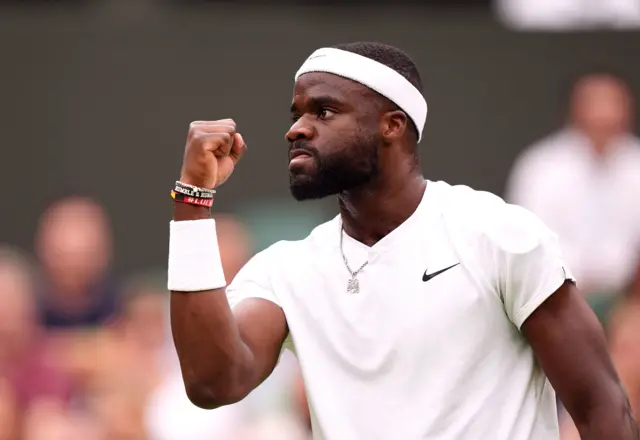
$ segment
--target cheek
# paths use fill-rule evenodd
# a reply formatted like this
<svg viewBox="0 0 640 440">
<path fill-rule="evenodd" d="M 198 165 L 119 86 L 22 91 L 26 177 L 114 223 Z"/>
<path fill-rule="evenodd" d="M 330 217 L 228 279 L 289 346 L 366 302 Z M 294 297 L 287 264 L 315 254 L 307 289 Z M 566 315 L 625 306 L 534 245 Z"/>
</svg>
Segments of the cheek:
<svg viewBox="0 0 640 440">
<path fill-rule="evenodd" d="M 360 143 L 362 139 L 368 138 L 372 130 L 364 128 L 372 125 L 365 125 L 350 117 L 342 116 L 338 116 L 331 120 L 319 125 L 317 130 L 318 134 L 318 139 L 323 146 L 335 151 Z"/>
</svg>

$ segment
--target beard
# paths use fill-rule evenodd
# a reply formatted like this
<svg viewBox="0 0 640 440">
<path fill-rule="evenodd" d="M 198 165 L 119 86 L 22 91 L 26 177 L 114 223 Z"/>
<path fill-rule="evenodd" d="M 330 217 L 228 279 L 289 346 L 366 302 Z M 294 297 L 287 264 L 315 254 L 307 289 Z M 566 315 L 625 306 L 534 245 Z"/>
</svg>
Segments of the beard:
<svg viewBox="0 0 640 440">
<path fill-rule="evenodd" d="M 290 172 L 290 190 L 293 197 L 299 201 L 324 198 L 361 187 L 372 181 L 379 174 L 379 161 L 378 148 L 380 141 L 376 135 L 370 135 L 345 144 L 341 148 L 336 148 L 334 153 L 322 155 L 318 149 L 305 141 L 295 141 L 292 145 L 291 150 L 301 149 L 310 155 L 313 161 L 313 168 L 304 172 Z"/>
</svg>

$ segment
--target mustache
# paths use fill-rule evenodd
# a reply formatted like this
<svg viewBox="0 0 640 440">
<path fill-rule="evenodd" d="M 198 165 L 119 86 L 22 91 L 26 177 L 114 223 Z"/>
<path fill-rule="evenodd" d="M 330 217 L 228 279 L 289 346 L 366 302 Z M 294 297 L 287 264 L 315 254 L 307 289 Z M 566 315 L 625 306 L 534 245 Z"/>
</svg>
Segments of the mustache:
<svg viewBox="0 0 640 440">
<path fill-rule="evenodd" d="M 291 155 L 295 151 L 302 151 L 307 154 L 314 157 L 319 157 L 319 151 L 306 140 L 296 140 L 291 142 L 289 148 L 288 154 Z"/>
</svg>

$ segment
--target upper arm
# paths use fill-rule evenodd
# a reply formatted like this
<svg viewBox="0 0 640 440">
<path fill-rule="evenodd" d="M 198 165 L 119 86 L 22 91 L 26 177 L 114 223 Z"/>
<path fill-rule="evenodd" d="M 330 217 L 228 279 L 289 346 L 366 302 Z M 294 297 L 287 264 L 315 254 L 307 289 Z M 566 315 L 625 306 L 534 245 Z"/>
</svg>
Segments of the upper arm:
<svg viewBox="0 0 640 440">
<path fill-rule="evenodd" d="M 499 288 L 507 316 L 522 332 L 529 342 L 540 365 L 579 429 L 587 430 L 591 423 L 598 423 L 598 429 L 613 423 L 622 423 L 623 415 L 628 413 L 628 404 L 609 355 L 604 333 L 596 317 L 576 288 L 575 281 L 565 263 L 557 236 L 534 215 L 522 208 L 507 204 L 499 220 L 493 224 L 492 233 Z M 597 413 L 601 420 L 594 422 Z"/>
<path fill-rule="evenodd" d="M 288 334 L 286 319 L 283 311 L 280 307 L 271 301 L 260 298 L 247 298 L 237 304 L 233 309 L 234 316 L 238 325 L 241 338 L 251 353 L 252 365 L 252 377 L 248 378 L 247 389 L 252 390 L 265 380 L 273 371 L 279 359 L 283 346 Z"/>
<path fill-rule="evenodd" d="M 575 281 L 566 265 L 559 243 L 557 235 L 548 228 L 532 213 L 518 206 L 506 205 L 501 212 L 502 216 L 491 229 L 491 238 L 496 250 L 495 260 L 497 265 L 498 289 L 502 298 L 507 316 L 520 329 L 527 318 L 535 310 L 567 280 Z"/>
<path fill-rule="evenodd" d="M 604 333 L 596 317 L 577 289 L 575 281 L 566 265 L 557 236 L 535 216 L 525 209 L 508 205 L 494 241 L 498 250 L 500 286 L 506 312 L 511 321 L 520 329 L 528 340 L 542 368 L 567 409 L 575 420 L 591 410 L 591 405 L 620 402 L 621 389 L 609 355 Z"/>
<path fill-rule="evenodd" d="M 272 284 L 274 255 L 267 255 L 274 250 L 268 250 L 254 256 L 239 272 L 226 290 L 226 294 L 237 324 L 242 341 L 249 351 L 250 376 L 246 378 L 245 388 L 247 393 L 254 389 L 271 374 L 279 359 L 283 345 L 288 335 L 288 329 L 285 315 L 278 297 Z"/>
<path fill-rule="evenodd" d="M 528 340 L 540 364 L 564 405 L 576 423 L 585 420 L 589 412 L 601 405 L 616 405 L 624 403 L 623 393 L 609 354 L 603 330 L 596 317 L 573 283 L 566 282 L 527 318 L 522 326 L 523 333 Z"/>
</svg>

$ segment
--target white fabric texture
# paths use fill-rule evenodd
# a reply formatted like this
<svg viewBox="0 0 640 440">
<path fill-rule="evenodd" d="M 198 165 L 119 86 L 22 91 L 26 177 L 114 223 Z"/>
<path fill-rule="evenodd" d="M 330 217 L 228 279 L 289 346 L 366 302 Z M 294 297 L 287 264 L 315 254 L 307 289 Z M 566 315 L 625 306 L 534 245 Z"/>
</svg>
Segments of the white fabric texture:
<svg viewBox="0 0 640 440">
<path fill-rule="evenodd" d="M 215 219 L 203 219 L 201 220 L 177 221 L 170 221 L 170 231 L 168 269 L 168 289 L 174 291 L 193 292 L 216 289 L 226 286 L 226 282 L 220 255 L 217 237 Z"/>
</svg>

